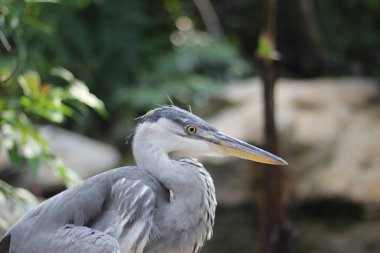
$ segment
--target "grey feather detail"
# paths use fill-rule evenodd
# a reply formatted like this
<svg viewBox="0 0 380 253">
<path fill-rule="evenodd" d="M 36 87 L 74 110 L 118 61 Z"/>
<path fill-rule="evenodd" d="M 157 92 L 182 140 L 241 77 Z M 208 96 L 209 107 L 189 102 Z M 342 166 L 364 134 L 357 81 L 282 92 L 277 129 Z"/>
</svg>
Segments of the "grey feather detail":
<svg viewBox="0 0 380 253">
<path fill-rule="evenodd" d="M 203 168 L 199 171 L 200 173 L 204 183 L 206 190 L 207 188 L 206 193 L 204 197 L 204 203 L 206 206 L 204 216 L 203 218 L 207 225 L 206 224 L 207 228 L 206 230 L 207 234 L 207 240 L 211 239 L 212 236 L 215 217 L 215 213 L 217 204 L 215 193 L 215 189 L 214 186 L 213 181 L 209 173 Z"/>
<path fill-rule="evenodd" d="M 59 253 L 78 252 L 92 252 L 96 253 L 104 252 L 117 253 L 119 249 L 118 238 L 114 238 L 112 229 L 107 229 L 116 223 L 117 205 L 133 201 L 128 199 L 120 201 L 120 199 L 114 200 L 110 198 L 111 194 L 119 194 L 116 190 L 112 193 L 112 186 L 117 182 L 121 183 L 120 178 L 127 177 L 130 181 L 124 180 L 125 184 L 120 191 L 131 185 L 139 179 L 143 178 L 152 187 L 156 186 L 155 181 L 151 179 L 151 176 L 142 170 L 139 170 L 135 167 L 125 167 L 103 173 L 85 181 L 49 199 L 30 211 L 25 215 L 9 230 L 0 243 L 1 253 L 9 251 L 13 253 L 34 253 L 55 252 Z M 152 234 L 152 217 L 151 212 L 144 213 L 143 217 L 149 217 L 149 219 L 141 219 L 148 225 L 141 227 L 142 234 Z M 152 201 L 147 201 L 147 210 L 154 210 L 154 202 L 146 192 L 142 197 Z M 141 252 L 142 243 L 133 245 L 135 252 Z M 137 224 L 138 215 L 134 215 L 134 223 Z M 137 209 L 142 210 L 141 205 L 135 205 Z M 90 248 L 96 245 L 99 250 Z M 94 238 L 95 238 L 95 243 L 89 243 Z M 139 241 L 145 241 L 140 236 Z M 110 244 L 110 249 L 105 246 Z M 138 185 L 144 185 L 141 181 Z"/>
<path fill-rule="evenodd" d="M 24 241 L 18 244 L 13 244 L 10 252 L 18 252 L 22 253 L 26 252 L 30 253 L 57 252 L 62 253 L 81 252 L 104 253 L 120 253 L 119 243 L 112 237 L 102 232 L 83 226 L 77 226 L 70 224 L 64 226 L 53 231 L 47 230 L 43 232 L 40 232 L 31 240 Z"/>
<path fill-rule="evenodd" d="M 138 118 L 140 124 L 146 122 L 154 123 L 155 122 L 162 118 L 165 118 L 174 122 L 180 125 L 195 124 L 202 129 L 207 130 L 216 131 L 216 129 L 202 119 L 188 111 L 182 109 L 173 105 L 167 106 L 161 106 L 150 111 L 144 115 Z"/>
<path fill-rule="evenodd" d="M 110 253 L 119 253 L 120 251 L 119 245 L 116 239 L 102 232 L 82 226 L 76 226 L 68 224 L 61 228 L 56 230 L 56 232 L 52 235 L 53 241 L 51 241 L 51 246 L 48 241 L 44 247 L 44 251 L 40 252 L 57 252 L 62 253 L 77 252 Z M 38 241 L 39 245 L 44 242 Z"/>
<path fill-rule="evenodd" d="M 139 253 L 143 251 L 149 239 L 150 233 L 155 231 L 153 222 L 153 218 L 156 202 L 154 191 L 140 180 L 129 180 L 125 178 L 122 178 L 113 185 L 111 193 L 111 197 L 116 206 L 110 207 L 116 210 L 117 220 L 119 222 L 112 224 L 114 225 L 106 230 L 115 237 L 119 241 L 122 252 L 128 252 Z"/>
<path fill-rule="evenodd" d="M 200 221 L 200 224 L 203 224 L 204 227 L 201 232 L 197 242 L 196 243 L 196 247 L 194 252 L 198 252 L 203 245 L 204 245 L 205 241 L 211 239 L 213 232 L 214 222 L 215 218 L 215 214 L 217 203 L 215 194 L 215 190 L 214 186 L 213 181 L 209 173 L 203 167 L 199 169 L 199 172 L 202 182 L 204 185 L 205 193 L 203 197 L 203 200 L 201 208 L 204 210 L 203 216 Z"/>
<path fill-rule="evenodd" d="M 175 192 L 171 190 L 169 190 L 169 198 L 171 203 L 173 203 L 175 200 Z"/>
<path fill-rule="evenodd" d="M 200 168 L 198 169 L 203 169 L 205 172 L 205 170 L 202 164 L 200 163 L 195 159 L 187 157 L 183 158 L 178 159 L 179 162 L 187 164 L 193 166 Z M 207 171 L 206 172 L 207 174 Z"/>
<path fill-rule="evenodd" d="M 213 232 L 214 222 L 215 218 L 215 214 L 217 203 L 215 193 L 215 189 L 211 175 L 208 172 L 196 159 L 190 158 L 183 158 L 176 160 L 187 166 L 191 166 L 196 167 L 202 184 L 203 184 L 204 194 L 203 192 L 200 209 L 204 213 L 200 218 L 196 229 L 198 230 L 196 234 L 199 235 L 195 239 L 193 243 L 193 248 L 191 252 L 197 253 L 204 245 L 207 240 L 211 239 Z"/>
</svg>

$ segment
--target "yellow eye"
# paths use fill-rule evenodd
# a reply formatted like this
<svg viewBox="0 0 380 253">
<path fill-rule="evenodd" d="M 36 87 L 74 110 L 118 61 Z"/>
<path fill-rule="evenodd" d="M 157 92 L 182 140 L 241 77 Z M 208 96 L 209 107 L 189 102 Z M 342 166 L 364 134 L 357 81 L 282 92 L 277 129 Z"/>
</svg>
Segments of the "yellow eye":
<svg viewBox="0 0 380 253">
<path fill-rule="evenodd" d="M 186 126 L 186 132 L 189 134 L 195 134 L 197 132 L 197 128 L 193 125 L 190 125 Z"/>
</svg>

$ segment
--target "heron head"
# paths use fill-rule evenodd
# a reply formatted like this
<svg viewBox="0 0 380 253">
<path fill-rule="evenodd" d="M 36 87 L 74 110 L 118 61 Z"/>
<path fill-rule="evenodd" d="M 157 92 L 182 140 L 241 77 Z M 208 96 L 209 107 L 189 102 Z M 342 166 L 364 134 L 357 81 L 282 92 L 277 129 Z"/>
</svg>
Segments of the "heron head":
<svg viewBox="0 0 380 253">
<path fill-rule="evenodd" d="M 209 123 L 189 112 L 174 106 L 163 106 L 150 111 L 141 118 L 141 122 L 136 129 L 133 145 L 134 150 L 142 143 L 144 147 L 151 146 L 159 147 L 170 155 L 183 154 L 190 155 L 199 155 L 220 157 L 227 156 L 232 156 L 263 163 L 278 165 L 287 165 L 287 162 L 281 158 L 259 148 L 227 135 L 219 131 Z"/>
</svg>

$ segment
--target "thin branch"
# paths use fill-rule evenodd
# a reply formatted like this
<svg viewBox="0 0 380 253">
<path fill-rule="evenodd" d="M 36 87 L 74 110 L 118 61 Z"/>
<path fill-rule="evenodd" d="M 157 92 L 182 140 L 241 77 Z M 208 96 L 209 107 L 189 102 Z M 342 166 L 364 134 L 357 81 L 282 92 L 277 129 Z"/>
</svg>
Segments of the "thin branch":
<svg viewBox="0 0 380 253">
<path fill-rule="evenodd" d="M 0 84 L 6 83 L 8 81 L 13 78 L 14 74 L 15 75 L 19 68 L 20 64 L 20 58 L 17 52 L 15 54 L 15 61 L 16 61 L 14 65 L 10 74 L 6 77 L 2 79 L 0 77 Z"/>
<path fill-rule="evenodd" d="M 7 52 L 10 53 L 14 52 L 15 56 L 15 63 L 10 74 L 6 77 L 2 79 L 1 77 L 0 79 L 0 84 L 2 84 L 10 80 L 16 73 L 19 67 L 20 63 L 20 58 L 18 53 L 16 49 L 12 48 L 11 44 L 10 44 L 2 30 L 0 30 L 0 41 L 1 43 L 4 47 Z M 3 26 L 5 18 L 4 15 L 0 14 L 0 26 Z"/>
<path fill-rule="evenodd" d="M 210 0 L 193 0 L 194 3 L 200 13 L 201 16 L 208 32 L 214 37 L 218 40 L 222 41 L 225 37 L 224 32 L 216 12 Z"/>
<path fill-rule="evenodd" d="M 3 45 L 5 48 L 7 52 L 11 52 L 12 50 L 12 48 L 10 44 L 6 38 L 3 32 L 0 29 L 0 40 Z"/>
</svg>

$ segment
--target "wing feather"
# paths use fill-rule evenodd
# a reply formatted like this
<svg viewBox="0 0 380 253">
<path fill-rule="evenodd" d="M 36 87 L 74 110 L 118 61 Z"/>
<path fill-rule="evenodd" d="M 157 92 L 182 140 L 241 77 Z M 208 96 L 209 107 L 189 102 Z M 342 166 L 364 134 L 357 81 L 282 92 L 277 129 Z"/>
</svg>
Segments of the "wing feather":
<svg viewBox="0 0 380 253">
<path fill-rule="evenodd" d="M 81 226 L 76 226 L 68 224 L 58 229 L 52 235 L 46 234 L 42 234 L 41 237 L 42 241 L 37 241 L 38 245 L 35 246 L 35 248 L 42 247 L 40 251 L 35 252 L 57 252 L 62 253 L 81 252 L 104 253 L 120 253 L 119 245 L 116 239 L 111 236 L 100 231 L 95 230 L 87 227 Z M 38 246 L 42 244 L 44 246 Z"/>
<path fill-rule="evenodd" d="M 150 187 L 141 180 L 129 180 L 123 177 L 112 186 L 111 199 L 114 204 L 110 207 L 117 211 L 115 222 L 111 228 L 107 229 L 119 242 L 122 252 L 130 252 L 137 253 L 142 252 L 149 239 L 149 235 L 154 228 L 153 219 L 156 202 L 156 197 L 154 192 L 151 187 Z"/>
<path fill-rule="evenodd" d="M 29 252 L 33 253 L 52 252 L 66 253 L 71 252 L 114 253 L 120 252 L 127 253 L 142 253 L 151 235 L 155 230 L 153 219 L 156 205 L 155 184 L 144 172 L 133 167 L 126 167 L 96 176 L 46 201 L 22 217 L 4 236 L 0 241 L 0 251 L 19 253 Z"/>
</svg>

